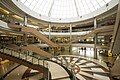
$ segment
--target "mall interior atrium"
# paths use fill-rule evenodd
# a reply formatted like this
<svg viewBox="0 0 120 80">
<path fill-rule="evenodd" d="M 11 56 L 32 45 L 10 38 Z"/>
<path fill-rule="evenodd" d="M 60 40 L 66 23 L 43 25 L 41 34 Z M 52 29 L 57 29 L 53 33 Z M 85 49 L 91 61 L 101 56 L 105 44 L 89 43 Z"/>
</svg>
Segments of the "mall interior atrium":
<svg viewBox="0 0 120 80">
<path fill-rule="evenodd" d="M 120 0 L 0 0 L 0 80 L 120 80 Z"/>
</svg>

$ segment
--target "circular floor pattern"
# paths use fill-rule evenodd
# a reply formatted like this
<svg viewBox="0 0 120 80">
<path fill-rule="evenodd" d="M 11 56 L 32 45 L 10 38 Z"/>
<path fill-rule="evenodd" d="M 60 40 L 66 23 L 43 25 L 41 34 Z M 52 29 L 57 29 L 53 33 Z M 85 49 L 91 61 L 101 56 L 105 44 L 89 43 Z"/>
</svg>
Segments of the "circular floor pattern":
<svg viewBox="0 0 120 80">
<path fill-rule="evenodd" d="M 100 63 L 96 62 L 96 60 L 94 61 L 95 60 L 90 60 L 90 59 L 78 56 L 68 55 L 61 55 L 57 57 L 52 59 L 53 60 L 59 63 L 60 63 L 66 67 L 67 67 L 71 72 L 72 70 L 73 76 L 74 74 L 76 79 L 85 80 L 110 80 L 108 76 L 108 71 L 104 66 L 103 68 L 102 64 L 98 64 Z"/>
</svg>

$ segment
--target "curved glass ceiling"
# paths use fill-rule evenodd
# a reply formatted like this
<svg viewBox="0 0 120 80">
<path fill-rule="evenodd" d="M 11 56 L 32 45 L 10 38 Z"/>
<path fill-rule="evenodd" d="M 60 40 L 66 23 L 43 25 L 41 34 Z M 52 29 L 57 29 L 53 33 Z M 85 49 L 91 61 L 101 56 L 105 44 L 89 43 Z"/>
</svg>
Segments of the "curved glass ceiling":
<svg viewBox="0 0 120 80">
<path fill-rule="evenodd" d="M 108 2 L 112 0 L 20 0 L 22 3 L 32 10 L 40 14 L 41 15 L 47 16 L 53 18 L 58 18 L 62 19 L 71 18 L 79 17 L 83 15 L 87 14 L 96 10 L 108 3 Z"/>
</svg>

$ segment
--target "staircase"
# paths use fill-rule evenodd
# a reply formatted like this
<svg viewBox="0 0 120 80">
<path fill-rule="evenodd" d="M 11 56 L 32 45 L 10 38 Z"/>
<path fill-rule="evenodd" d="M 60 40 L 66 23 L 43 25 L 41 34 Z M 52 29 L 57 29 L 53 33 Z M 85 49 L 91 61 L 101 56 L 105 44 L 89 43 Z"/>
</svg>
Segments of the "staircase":
<svg viewBox="0 0 120 80">
<path fill-rule="evenodd" d="M 30 51 L 25 51 L 23 50 L 19 51 L 16 49 L 12 49 L 8 47 L 4 46 L 0 46 L 1 47 L 0 50 L 0 57 L 4 59 L 8 59 L 9 60 L 17 63 L 28 67 L 32 69 L 37 70 L 42 73 L 43 73 L 45 77 L 47 80 L 52 80 L 50 79 L 54 80 L 61 79 L 65 80 L 65 79 L 69 80 L 73 80 L 72 78 L 72 74 L 67 68 L 56 62 L 50 59 L 48 59 L 47 55 L 46 57 L 42 57 L 38 54 L 34 53 Z"/>
</svg>

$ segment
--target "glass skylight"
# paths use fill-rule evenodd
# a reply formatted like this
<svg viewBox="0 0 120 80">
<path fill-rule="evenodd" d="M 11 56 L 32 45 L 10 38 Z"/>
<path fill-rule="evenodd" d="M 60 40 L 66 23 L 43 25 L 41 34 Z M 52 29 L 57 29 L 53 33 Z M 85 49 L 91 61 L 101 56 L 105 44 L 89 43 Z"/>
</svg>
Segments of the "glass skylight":
<svg viewBox="0 0 120 80">
<path fill-rule="evenodd" d="M 112 0 L 20 0 L 22 3 L 32 10 L 40 14 L 41 15 L 47 16 L 53 18 L 58 18 L 63 19 L 70 18 L 79 17 L 86 14 L 90 13 L 98 9 L 106 4 L 110 1 Z"/>
</svg>

